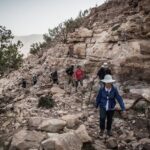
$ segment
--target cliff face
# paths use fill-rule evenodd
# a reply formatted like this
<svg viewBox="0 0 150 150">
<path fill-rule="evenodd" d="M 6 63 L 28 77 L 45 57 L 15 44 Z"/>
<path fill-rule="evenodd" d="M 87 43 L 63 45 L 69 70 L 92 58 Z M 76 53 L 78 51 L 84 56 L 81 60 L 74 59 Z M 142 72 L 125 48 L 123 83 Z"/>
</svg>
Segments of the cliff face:
<svg viewBox="0 0 150 150">
<path fill-rule="evenodd" d="M 139 114 L 131 110 L 126 121 L 117 116 L 114 122 L 114 130 L 115 134 L 113 138 L 107 139 L 107 137 L 100 140 L 98 133 L 99 129 L 98 120 L 98 113 L 94 111 L 93 105 L 99 84 L 99 80 L 96 80 L 91 91 L 91 80 L 101 66 L 103 62 L 108 62 L 113 73 L 113 77 L 117 80 L 116 86 L 119 87 L 120 92 L 124 99 L 127 108 L 131 108 L 135 101 L 139 100 L 139 96 L 143 101 L 137 104 L 136 108 L 145 109 L 150 101 L 150 92 L 149 88 L 150 78 L 150 0 L 110 0 L 101 6 L 91 9 L 91 13 L 84 20 L 83 25 L 74 32 L 69 34 L 67 44 L 58 43 L 56 46 L 45 50 L 37 55 L 33 56 L 32 55 L 25 59 L 22 68 L 9 74 L 7 77 L 0 80 L 1 108 L 0 114 L 1 120 L 0 137 L 7 141 L 5 145 L 10 146 L 10 149 L 17 149 L 22 150 L 22 146 L 26 149 L 34 148 L 38 150 L 40 146 L 46 150 L 51 146 L 53 150 L 60 150 L 60 146 L 62 150 L 78 150 L 83 149 L 85 143 L 92 141 L 88 134 L 92 137 L 93 141 L 94 150 L 105 149 L 112 149 L 117 147 L 119 149 L 133 149 L 144 148 L 150 143 L 149 138 L 149 133 L 147 133 L 147 126 L 149 131 L 150 124 L 149 113 L 149 108 L 145 117 L 144 113 Z M 84 85 L 76 94 L 74 87 L 68 86 L 67 79 L 65 71 L 66 67 L 72 65 L 80 65 L 87 71 L 87 77 L 84 81 Z M 39 97 L 51 95 L 57 105 L 52 109 L 47 109 L 37 108 Z M 50 82 L 49 75 L 54 69 L 58 70 L 60 85 L 54 85 Z M 26 78 L 28 84 L 27 89 L 22 89 L 18 84 L 22 77 Z M 36 85 L 32 86 L 31 80 L 34 73 L 38 75 L 38 81 Z M 68 57 L 69 45 L 73 45 L 73 57 Z M 85 126 L 78 126 L 83 123 Z M 70 128 L 75 130 L 69 131 Z M 89 99 L 90 95 L 93 99 Z M 53 131 L 58 132 L 52 134 Z M 59 120 L 52 120 L 56 118 Z M 81 137 L 80 141 L 78 137 Z M 85 125 L 87 129 L 86 132 Z"/>
<path fill-rule="evenodd" d="M 148 82 L 150 81 L 149 75 L 150 59 L 149 53 L 150 53 L 149 45 L 150 39 L 150 17 L 149 13 L 150 9 L 150 5 L 148 0 L 142 1 L 139 0 L 135 1 L 128 1 L 112 0 L 114 1 L 109 1 L 101 6 L 96 8 L 93 8 L 90 15 L 85 19 L 85 23 L 90 30 L 84 29 L 79 29 L 74 33 L 70 35 L 69 43 L 74 43 L 75 53 L 76 54 L 82 55 L 85 59 L 98 61 L 102 61 L 104 60 L 110 62 L 114 70 L 114 74 L 118 75 L 122 79 L 128 80 L 129 79 L 140 80 Z M 124 76 L 129 77 L 124 79 Z M 142 73 L 141 75 L 140 70 Z"/>
</svg>

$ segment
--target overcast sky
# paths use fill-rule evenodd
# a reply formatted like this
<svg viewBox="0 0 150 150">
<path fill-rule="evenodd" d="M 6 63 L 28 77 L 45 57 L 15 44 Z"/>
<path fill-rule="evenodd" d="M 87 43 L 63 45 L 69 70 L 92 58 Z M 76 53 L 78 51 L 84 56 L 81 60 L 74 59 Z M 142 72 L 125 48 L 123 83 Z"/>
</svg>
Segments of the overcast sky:
<svg viewBox="0 0 150 150">
<path fill-rule="evenodd" d="M 60 23 L 72 17 L 75 18 L 78 14 L 80 10 L 84 10 L 93 7 L 97 4 L 98 5 L 102 4 L 105 0 L 0 0 L 0 25 L 6 26 L 7 28 L 12 30 L 13 34 L 18 35 L 38 34 L 42 34 L 48 32 L 48 28 L 52 28 L 56 26 Z"/>
</svg>

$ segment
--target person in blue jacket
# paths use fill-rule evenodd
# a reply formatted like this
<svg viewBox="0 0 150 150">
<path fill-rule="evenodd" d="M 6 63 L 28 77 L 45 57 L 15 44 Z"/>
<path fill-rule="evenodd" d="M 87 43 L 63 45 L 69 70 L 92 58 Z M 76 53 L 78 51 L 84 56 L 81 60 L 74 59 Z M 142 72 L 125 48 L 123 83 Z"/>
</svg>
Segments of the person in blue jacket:
<svg viewBox="0 0 150 150">
<path fill-rule="evenodd" d="M 104 83 L 104 87 L 101 87 L 97 96 L 96 101 L 96 108 L 100 107 L 100 135 L 103 135 L 105 128 L 105 121 L 107 117 L 107 125 L 106 130 L 107 128 L 107 133 L 109 136 L 113 136 L 112 135 L 111 129 L 112 123 L 116 101 L 117 100 L 119 104 L 124 115 L 125 115 L 125 106 L 122 98 L 119 94 L 117 88 L 113 86 L 113 82 L 114 84 L 115 80 L 113 80 L 111 75 L 105 75 L 104 79 L 102 80 L 100 80 Z"/>
</svg>

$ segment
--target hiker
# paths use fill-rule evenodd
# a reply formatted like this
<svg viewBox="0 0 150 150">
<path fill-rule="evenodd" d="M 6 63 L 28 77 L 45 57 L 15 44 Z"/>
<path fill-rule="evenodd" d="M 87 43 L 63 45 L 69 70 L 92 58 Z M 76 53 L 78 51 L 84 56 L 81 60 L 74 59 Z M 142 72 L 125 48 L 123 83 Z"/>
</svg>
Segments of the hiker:
<svg viewBox="0 0 150 150">
<path fill-rule="evenodd" d="M 130 4 L 128 5 L 134 8 L 136 8 L 138 6 L 139 2 L 139 0 L 129 0 L 128 4 Z"/>
<path fill-rule="evenodd" d="M 32 77 L 33 86 L 34 85 L 37 83 L 37 75 L 35 73 Z"/>
<path fill-rule="evenodd" d="M 110 75 L 111 75 L 111 71 L 108 66 L 108 63 L 104 62 L 106 63 L 103 63 L 102 67 L 100 69 L 97 73 L 97 77 L 98 76 L 100 80 L 104 79 L 105 75 L 109 74 Z"/>
<path fill-rule="evenodd" d="M 50 75 L 51 78 L 53 82 L 53 84 L 58 84 L 59 83 L 58 80 L 58 73 L 56 69 L 55 68 L 55 72 L 54 70 Z"/>
<path fill-rule="evenodd" d="M 104 132 L 105 128 L 105 121 L 107 117 L 107 128 L 106 126 L 107 131 L 107 135 L 112 136 L 111 128 L 112 126 L 112 121 L 114 113 L 114 109 L 116 104 L 115 98 L 117 100 L 120 106 L 123 113 L 121 114 L 125 115 L 125 106 L 122 98 L 119 94 L 117 88 L 113 86 L 113 82 L 114 84 L 115 80 L 113 80 L 111 75 L 106 75 L 103 80 L 100 80 L 104 83 L 104 87 L 101 87 L 97 96 L 96 101 L 96 108 L 100 107 L 100 136 L 102 136 Z"/>
<path fill-rule="evenodd" d="M 74 69 L 74 65 L 71 65 L 70 67 L 66 69 L 66 73 L 68 76 L 68 84 L 70 84 L 74 85 L 73 79 Z"/>
<path fill-rule="evenodd" d="M 71 44 L 70 43 L 68 52 L 67 56 L 69 57 L 73 57 L 73 44 Z"/>
<path fill-rule="evenodd" d="M 22 88 L 26 88 L 27 84 L 27 82 L 23 77 L 21 81 Z"/>
<path fill-rule="evenodd" d="M 77 93 L 77 88 L 80 82 L 81 87 L 82 86 L 83 86 L 84 72 L 81 68 L 82 67 L 78 65 L 76 71 L 75 69 L 74 75 L 75 83 L 76 91 Z"/>
</svg>

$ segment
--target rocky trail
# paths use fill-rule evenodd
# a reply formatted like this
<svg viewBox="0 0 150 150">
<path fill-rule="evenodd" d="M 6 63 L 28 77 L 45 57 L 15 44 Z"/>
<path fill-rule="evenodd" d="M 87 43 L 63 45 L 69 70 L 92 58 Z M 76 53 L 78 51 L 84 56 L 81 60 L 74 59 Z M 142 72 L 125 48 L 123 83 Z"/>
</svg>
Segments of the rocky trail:
<svg viewBox="0 0 150 150">
<path fill-rule="evenodd" d="M 87 24 L 75 30 L 75 32 L 69 34 L 67 44 L 59 43 L 52 47 L 47 49 L 36 55 L 32 55 L 25 59 L 23 65 L 19 70 L 12 72 L 8 75 L 0 79 L 0 149 L 5 150 L 94 150 L 107 150 L 111 149 L 122 150 L 150 150 L 150 71 L 150 8 L 150 4 L 149 0 L 139 0 L 137 6 L 133 8 L 132 2 L 117 0 L 110 0 L 102 5 L 91 9 L 91 13 L 85 19 L 83 24 Z M 115 84 L 124 100 L 127 111 L 127 118 L 122 117 L 117 104 L 113 125 L 113 136 L 109 137 L 105 135 L 102 137 L 99 136 L 99 111 L 94 108 L 95 100 L 99 87 L 99 79 L 95 80 L 94 84 L 90 83 L 100 67 L 104 62 L 108 62 L 113 74 L 113 78 L 117 81 Z M 74 87 L 68 86 L 65 68 L 72 64 L 76 66 L 80 64 L 87 74 L 82 87 L 76 92 Z M 54 101 L 54 107 L 46 109 L 42 107 L 38 107 L 39 98 L 50 96 Z M 49 73 L 55 68 L 57 68 L 59 77 L 59 85 L 54 85 L 50 82 Z M 28 84 L 26 89 L 21 88 L 19 84 L 22 77 L 26 79 Z M 74 57 L 68 57 L 67 54 L 69 50 L 69 44 L 73 45 L 74 52 Z M 32 74 L 38 75 L 38 83 L 34 86 L 31 84 Z"/>
<path fill-rule="evenodd" d="M 37 85 L 33 86 L 29 85 L 28 89 L 23 89 L 18 86 L 12 84 L 12 88 L 9 83 L 7 87 L 6 85 L 7 94 L 5 94 L 3 98 L 14 99 L 13 103 L 7 105 L 5 109 L 5 113 L 1 113 L 1 142 L 4 141 L 5 149 L 17 149 L 15 148 L 24 149 L 32 149 L 33 147 L 37 149 L 49 149 L 49 145 L 53 146 L 52 142 L 55 140 L 56 149 L 79 149 L 82 147 L 83 150 L 117 149 L 139 149 L 144 146 L 148 144 L 149 140 L 148 125 L 147 119 L 144 112 L 148 103 L 145 101 L 140 101 L 135 105 L 135 109 L 128 110 L 128 117 L 125 119 L 122 118 L 120 113 L 116 111 L 116 113 L 113 125 L 113 137 L 107 137 L 106 135 L 102 137 L 99 136 L 99 114 L 98 110 L 96 110 L 94 105 L 95 101 L 95 95 L 99 87 L 97 79 L 94 85 L 91 85 L 89 77 L 84 80 L 84 86 L 79 88 L 78 92 L 75 92 L 75 88 L 67 84 L 67 79 L 63 76 L 60 78 L 66 80 L 60 80 L 60 85 L 52 85 L 49 80 L 45 85 L 40 84 L 40 80 L 38 81 Z M 52 97 L 55 101 L 54 107 L 50 109 L 38 108 L 38 101 L 40 96 L 52 95 Z M 124 95 L 124 99 L 127 107 L 131 107 L 135 100 L 139 98 L 139 91 L 133 89 L 127 94 L 122 91 L 122 95 Z M 80 140 L 76 141 L 79 138 L 72 137 L 72 132 L 78 132 L 79 129 L 79 134 Z M 90 86 L 94 86 L 93 87 L 91 99 L 90 97 Z M 65 140 L 59 143 L 59 138 L 65 138 Z M 18 78 L 13 73 L 10 77 Z M 132 99 L 131 100 L 129 94 L 132 94 Z M 123 87 L 117 85 L 121 90 Z M 74 142 L 77 142 L 77 145 L 73 145 Z M 127 89 L 123 89 L 128 93 Z M 134 88 L 132 86 L 127 88 Z M 82 140 L 86 142 L 81 143 Z M 9 79 L 13 82 L 12 78 Z M 143 99 L 145 98 L 141 95 Z M 42 77 L 41 81 L 43 81 Z M 58 137 L 58 133 L 60 134 Z M 80 142 L 80 146 L 78 145 Z"/>
</svg>

